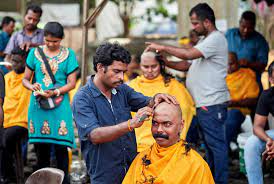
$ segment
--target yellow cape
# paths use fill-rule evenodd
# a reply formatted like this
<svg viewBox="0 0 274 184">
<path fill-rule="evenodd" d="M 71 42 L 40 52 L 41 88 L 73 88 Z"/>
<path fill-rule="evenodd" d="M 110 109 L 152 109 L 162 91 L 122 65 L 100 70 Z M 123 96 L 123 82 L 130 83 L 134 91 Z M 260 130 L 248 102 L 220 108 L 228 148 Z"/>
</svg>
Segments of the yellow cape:
<svg viewBox="0 0 274 184">
<path fill-rule="evenodd" d="M 233 73 L 227 75 L 227 76 L 226 80 L 229 91 L 230 92 L 231 100 L 236 101 L 245 99 L 250 98 L 254 98 L 258 97 L 259 92 L 259 88 L 257 83 L 256 80 L 256 74 L 250 69 L 244 68 L 240 68 L 239 70 Z M 244 114 L 249 114 L 250 110 L 247 108 L 236 108 L 238 109 Z"/>
<path fill-rule="evenodd" d="M 20 74 L 17 74 L 13 71 L 12 71 L 5 75 L 5 90 L 6 94 L 3 108 L 4 110 L 4 128 L 12 127 L 13 126 L 20 126 L 26 128 L 28 128 L 27 124 L 28 120 L 28 108 L 31 92 L 23 86 L 22 82 L 23 76 L 24 78 L 24 73 Z"/>
<path fill-rule="evenodd" d="M 183 141 L 179 141 L 179 142 L 167 148 L 163 148 L 155 143 L 152 147 L 138 154 L 131 165 L 129 170 L 126 175 L 122 184 L 187 184 L 213 184 L 214 182 L 211 172 L 207 164 L 199 154 L 195 151 L 191 149 L 186 155 L 185 152 L 185 146 L 183 145 Z M 143 160 L 149 160 L 150 164 L 146 166 Z"/>
<path fill-rule="evenodd" d="M 188 130 L 193 117 L 196 112 L 193 101 L 191 96 L 183 84 L 179 83 L 177 80 L 173 79 L 168 83 L 168 86 L 165 86 L 163 77 L 160 75 L 156 78 L 152 80 L 148 80 L 142 75 L 132 80 L 129 84 L 135 91 L 140 92 L 145 95 L 151 97 L 158 93 L 166 93 L 170 95 L 175 96 L 180 104 L 182 111 L 183 118 L 185 122 L 183 131 L 182 132 L 182 139 L 185 139 Z M 151 121 L 147 121 L 139 128 L 135 129 L 137 144 L 137 151 L 140 152 L 147 148 L 151 146 L 155 141 L 151 133 Z M 135 113 L 132 113 L 133 117 Z"/>
</svg>

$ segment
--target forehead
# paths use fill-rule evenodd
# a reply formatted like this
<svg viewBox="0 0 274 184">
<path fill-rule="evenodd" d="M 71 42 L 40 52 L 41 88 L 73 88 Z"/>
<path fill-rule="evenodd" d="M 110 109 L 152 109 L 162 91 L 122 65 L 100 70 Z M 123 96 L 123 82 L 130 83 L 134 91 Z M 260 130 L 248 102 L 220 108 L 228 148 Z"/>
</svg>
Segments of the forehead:
<svg viewBox="0 0 274 184">
<path fill-rule="evenodd" d="M 249 27 L 254 27 L 251 21 L 243 19 L 241 19 L 240 22 L 240 26 Z"/>
<path fill-rule="evenodd" d="M 127 65 L 129 64 L 125 63 L 121 62 L 123 61 L 118 61 L 114 60 L 112 64 L 108 66 L 110 67 L 108 68 L 122 70 L 126 70 L 127 69 Z"/>
<path fill-rule="evenodd" d="M 17 60 L 19 62 L 23 60 L 23 57 L 20 55 L 14 54 L 16 55 L 12 54 L 14 55 L 11 55 L 12 60 L 16 62 Z"/>
<path fill-rule="evenodd" d="M 39 19 L 40 18 L 40 14 L 38 13 L 33 12 L 32 10 L 28 10 L 26 15 L 24 16 L 28 17 L 37 18 Z"/>
<path fill-rule="evenodd" d="M 50 36 L 52 35 L 48 35 L 44 37 L 46 41 L 59 41 L 63 39 L 59 38 Z"/>
<path fill-rule="evenodd" d="M 199 21 L 198 17 L 196 13 L 192 13 L 192 15 L 190 17 L 191 22 L 193 23 L 200 22 L 200 19 Z"/>
<path fill-rule="evenodd" d="M 146 56 L 148 57 L 143 57 L 140 64 L 143 66 L 145 66 L 156 65 L 160 63 L 153 57 L 152 57 Z"/>
</svg>

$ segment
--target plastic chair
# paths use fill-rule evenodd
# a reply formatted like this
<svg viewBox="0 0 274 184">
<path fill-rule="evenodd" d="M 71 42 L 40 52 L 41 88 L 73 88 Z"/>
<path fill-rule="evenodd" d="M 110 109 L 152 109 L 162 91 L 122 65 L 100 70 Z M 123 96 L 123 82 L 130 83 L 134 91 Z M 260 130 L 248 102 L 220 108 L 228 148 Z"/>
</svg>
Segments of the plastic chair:
<svg viewBox="0 0 274 184">
<path fill-rule="evenodd" d="M 25 184 L 62 184 L 62 182 L 64 178 L 64 173 L 62 170 L 54 168 L 43 168 L 36 171 L 29 176 Z"/>
</svg>

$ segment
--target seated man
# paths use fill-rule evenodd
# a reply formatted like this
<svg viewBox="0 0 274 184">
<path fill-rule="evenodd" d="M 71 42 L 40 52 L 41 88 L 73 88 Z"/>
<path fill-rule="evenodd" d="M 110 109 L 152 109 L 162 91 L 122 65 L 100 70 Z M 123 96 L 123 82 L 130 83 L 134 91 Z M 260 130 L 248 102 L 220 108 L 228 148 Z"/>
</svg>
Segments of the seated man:
<svg viewBox="0 0 274 184">
<path fill-rule="evenodd" d="M 248 180 L 249 184 L 263 184 L 262 160 L 261 158 L 262 152 L 264 158 L 269 159 L 274 159 L 274 129 L 266 131 L 264 129 L 267 122 L 268 116 L 270 114 L 274 115 L 274 86 L 268 89 L 263 91 L 258 101 L 255 117 L 253 129 L 254 135 L 250 136 L 245 144 L 244 153 L 244 157 L 246 168 Z M 270 83 L 274 85 L 274 60 L 270 65 L 268 69 L 268 74 Z"/>
<path fill-rule="evenodd" d="M 229 102 L 229 107 L 225 124 L 226 126 L 226 136 L 228 145 L 234 138 L 236 141 L 236 137 L 240 131 L 241 124 L 245 121 L 245 115 L 250 114 L 250 108 L 256 106 L 257 99 L 259 92 L 259 87 L 256 81 L 256 74 L 251 69 L 245 68 L 240 68 L 237 58 L 235 53 L 230 52 L 229 55 L 228 70 L 228 74 L 226 80 L 229 91 L 231 96 L 231 100 Z"/>
<path fill-rule="evenodd" d="M 27 137 L 28 133 L 27 117 L 28 111 L 28 106 L 31 93 L 30 91 L 23 87 L 22 80 L 24 76 L 25 65 L 25 61 L 27 56 L 26 52 L 17 47 L 12 50 L 11 55 L 12 71 L 5 75 L 5 86 L 6 94 L 3 108 L 4 110 L 4 132 L 5 147 L 2 159 L 4 168 L 3 169 L 4 175 L 6 179 L 10 179 L 10 177 L 14 177 L 14 172 L 12 166 L 13 161 L 13 157 L 12 157 L 15 152 L 15 148 L 16 144 L 22 140 L 22 139 Z"/>
<path fill-rule="evenodd" d="M 129 84 L 134 90 L 143 94 L 151 97 L 158 93 L 165 93 L 174 96 L 178 101 L 182 109 L 184 120 L 185 118 L 185 124 L 184 129 L 182 133 L 182 137 L 181 138 L 185 140 L 188 129 L 191 123 L 193 117 L 195 113 L 194 103 L 190 95 L 184 85 L 180 83 L 165 72 L 165 68 L 164 64 L 159 57 L 156 57 L 156 52 L 144 52 L 141 57 L 140 68 L 142 72 L 142 75 L 133 80 Z M 151 125 L 149 122 L 145 122 L 140 128 L 135 129 L 137 144 L 137 151 L 140 152 L 147 148 L 151 146 L 154 142 L 150 129 L 151 129 Z"/>
<path fill-rule="evenodd" d="M 185 121 L 182 118 L 182 113 L 180 106 L 166 103 L 167 102 L 163 102 L 156 106 L 153 116 L 151 131 L 156 142 L 149 148 L 138 154 L 131 165 L 123 182 L 123 184 L 141 183 L 161 183 L 166 184 L 170 183 L 175 184 L 213 184 L 214 182 L 211 172 L 207 164 L 203 159 L 196 151 L 192 150 L 186 142 L 179 138 Z"/>
</svg>

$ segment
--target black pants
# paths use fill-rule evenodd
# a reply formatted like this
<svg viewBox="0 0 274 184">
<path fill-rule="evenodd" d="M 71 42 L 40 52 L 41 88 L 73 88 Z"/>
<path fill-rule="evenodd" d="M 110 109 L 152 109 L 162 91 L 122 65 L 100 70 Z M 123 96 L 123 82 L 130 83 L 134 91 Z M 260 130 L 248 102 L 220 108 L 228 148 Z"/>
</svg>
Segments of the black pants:
<svg viewBox="0 0 274 184">
<path fill-rule="evenodd" d="M 12 127 L 6 128 L 3 135 L 4 143 L 5 147 L 1 149 L 2 154 L 1 159 L 1 177 L 4 178 L 8 179 L 13 178 L 15 177 L 14 158 L 15 153 L 16 149 L 16 144 L 20 143 L 25 139 L 26 139 L 28 134 L 28 130 L 25 128 L 18 126 L 14 126 Z"/>
<path fill-rule="evenodd" d="M 55 150 L 57 164 L 57 168 L 64 171 L 65 175 L 63 182 L 63 184 L 67 184 L 71 182 L 69 182 L 68 167 L 68 154 L 67 147 L 62 145 L 53 144 L 43 143 L 36 143 L 35 146 L 37 157 L 38 163 L 37 161 L 38 169 L 48 167 L 50 167 L 50 156 L 51 146 L 53 146 Z"/>
</svg>

